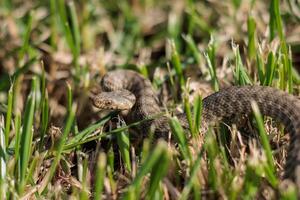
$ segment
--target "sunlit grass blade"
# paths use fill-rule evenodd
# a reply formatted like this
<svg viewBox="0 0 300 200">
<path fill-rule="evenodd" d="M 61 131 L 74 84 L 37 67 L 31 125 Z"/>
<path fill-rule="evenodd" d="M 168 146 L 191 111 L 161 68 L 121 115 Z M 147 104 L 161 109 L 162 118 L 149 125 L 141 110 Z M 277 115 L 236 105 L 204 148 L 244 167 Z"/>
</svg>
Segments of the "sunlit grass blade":
<svg viewBox="0 0 300 200">
<path fill-rule="evenodd" d="M 202 105 L 203 107 L 202 97 L 199 95 L 197 95 L 194 101 L 193 113 L 194 117 L 193 115 L 194 126 L 195 130 L 193 131 L 197 132 L 199 131 L 201 127 L 202 113 Z"/>
<path fill-rule="evenodd" d="M 288 81 L 287 79 L 288 83 L 288 91 L 291 95 L 293 92 L 293 75 L 292 68 L 293 70 L 292 61 L 292 54 L 290 46 L 289 47 L 289 52 L 287 62 L 287 77 Z"/>
<path fill-rule="evenodd" d="M 181 87 L 184 87 L 185 83 L 184 77 L 183 74 L 183 70 L 181 69 L 183 69 L 182 65 L 180 61 L 180 57 L 178 52 L 176 48 L 174 40 L 170 40 L 171 50 L 171 61 L 172 65 L 174 68 L 176 72 Z"/>
<path fill-rule="evenodd" d="M 189 79 L 188 78 L 187 85 L 184 90 L 183 100 L 184 106 L 184 108 L 186 116 L 190 129 L 192 136 L 193 137 L 197 136 L 196 135 L 196 134 L 193 121 L 192 116 L 190 104 L 189 99 L 189 86 L 188 88 L 189 83 Z"/>
<path fill-rule="evenodd" d="M 208 134 L 204 145 L 205 150 L 206 150 L 209 162 L 208 167 L 209 165 L 208 174 L 208 182 L 211 188 L 215 191 L 217 191 L 219 183 L 218 179 L 219 179 L 217 172 L 217 169 L 215 164 L 215 160 L 220 151 L 219 147 L 216 140 L 215 136 L 210 128 L 207 133 Z"/>
<path fill-rule="evenodd" d="M 33 12 L 31 11 L 28 16 L 27 23 L 25 24 L 27 24 L 25 33 L 23 37 L 23 43 L 20 50 L 20 59 L 23 59 L 24 56 L 29 47 L 29 43 L 31 30 L 32 28 Z"/>
<path fill-rule="evenodd" d="M 61 22 L 64 34 L 65 37 L 68 45 L 72 53 L 73 57 L 73 62 L 75 66 L 76 72 L 77 77 L 80 70 L 79 71 L 78 59 L 80 51 L 80 50 L 77 45 L 80 43 L 80 37 L 78 29 L 77 19 L 72 18 L 77 16 L 75 13 L 72 14 L 72 12 L 75 12 L 76 11 L 71 11 L 71 16 L 70 15 L 71 21 L 71 23 L 75 23 L 73 24 L 77 30 L 75 30 L 77 31 L 71 29 L 68 19 L 69 15 L 68 17 L 66 10 L 65 1 L 63 0 L 58 0 L 57 6 L 58 8 L 58 12 Z M 78 40 L 76 44 L 75 37 L 76 37 L 77 41 Z M 77 33 L 75 35 L 74 31 Z M 73 9 L 75 8 L 70 8 Z"/>
<path fill-rule="evenodd" d="M 5 199 L 6 195 L 6 191 L 7 185 L 6 181 L 7 171 L 7 163 L 6 165 L 7 160 L 6 145 L 4 127 L 4 119 L 3 115 L 0 115 L 0 195 L 1 199 Z"/>
<path fill-rule="evenodd" d="M 68 83 L 66 83 L 67 87 L 67 111 L 70 112 L 72 108 L 73 97 L 72 92 L 71 85 Z"/>
<path fill-rule="evenodd" d="M 32 160 L 29 166 L 28 174 L 27 174 L 25 182 L 27 183 L 31 183 L 29 182 L 33 183 L 33 176 L 37 166 L 37 164 L 39 160 L 40 158 L 41 160 L 41 155 L 37 154 L 36 154 L 34 156 L 33 154 Z"/>
<path fill-rule="evenodd" d="M 45 95 L 47 90 L 46 87 L 46 74 L 45 70 L 44 63 L 45 62 L 41 61 L 42 73 L 40 78 L 41 80 L 40 79 L 41 83 L 41 99 L 39 107 L 39 109 L 42 109 L 42 105 L 46 97 Z"/>
<path fill-rule="evenodd" d="M 197 46 L 191 35 L 184 35 L 183 37 L 185 40 L 188 46 L 192 53 L 193 57 L 196 61 L 200 68 L 201 66 L 201 54 L 197 47 Z"/>
<path fill-rule="evenodd" d="M 283 52 L 286 56 L 288 52 L 285 40 L 284 30 L 282 21 L 280 11 L 280 4 L 279 0 L 272 0 L 270 4 L 271 13 L 275 14 L 274 15 L 272 19 L 271 17 L 270 20 L 277 22 L 276 23 L 277 32 L 279 36 L 281 43 L 282 52 Z"/>
<path fill-rule="evenodd" d="M 176 117 L 174 117 L 169 120 L 169 124 L 171 128 L 172 133 L 177 142 L 178 142 L 181 153 L 184 159 L 188 160 L 186 161 L 191 161 L 191 153 L 189 150 L 186 135 L 179 121 Z"/>
<path fill-rule="evenodd" d="M 76 49 L 72 46 L 74 45 L 72 35 L 70 28 L 69 23 L 67 20 L 67 16 L 66 12 L 65 1 L 61 0 L 57 0 L 57 4 L 58 12 L 55 12 L 58 14 L 61 21 L 61 24 L 63 29 L 64 35 L 66 38 L 68 44 L 71 50 L 72 50 Z"/>
<path fill-rule="evenodd" d="M 172 38 L 175 46 L 176 43 L 177 50 L 180 51 L 181 49 L 181 43 L 180 36 L 182 32 L 181 33 L 182 27 L 182 23 L 183 21 L 179 15 L 178 15 L 174 12 L 170 12 L 169 17 L 168 15 L 169 21 L 168 19 L 167 29 L 166 29 L 168 33 L 169 38 Z"/>
<path fill-rule="evenodd" d="M 256 24 L 254 19 L 252 15 L 249 15 L 248 18 L 247 22 L 248 34 L 248 55 L 251 60 L 254 59 L 256 52 L 256 45 L 255 47 L 256 41 L 255 35 L 256 31 Z"/>
<path fill-rule="evenodd" d="M 276 28 L 277 27 L 276 20 L 276 16 L 274 7 L 275 3 L 275 1 L 273 0 L 270 1 L 269 10 L 270 17 L 269 20 L 269 40 L 271 41 L 275 38 Z"/>
<path fill-rule="evenodd" d="M 107 155 L 107 176 L 109 181 L 110 187 L 111 187 L 113 191 L 115 191 L 117 184 L 114 179 L 115 165 L 115 158 L 114 153 L 112 147 L 111 147 L 108 152 Z"/>
<path fill-rule="evenodd" d="M 285 182 L 286 183 L 279 185 L 281 186 L 280 191 L 280 198 L 283 200 L 295 200 L 299 199 L 298 196 L 297 192 L 300 192 L 298 191 L 297 190 L 295 184 L 289 181 Z"/>
<path fill-rule="evenodd" d="M 290 54 L 287 46 L 285 37 L 283 24 L 280 12 L 280 4 L 279 0 L 272 0 L 270 4 L 270 13 L 271 11 L 270 23 L 276 24 L 277 32 L 279 36 L 280 40 L 280 48 L 283 55 L 282 58 L 283 69 L 280 74 L 282 75 L 281 78 L 281 88 L 284 89 L 288 88 L 288 92 L 292 92 L 292 73 L 291 75 L 292 70 L 292 66 Z"/>
<path fill-rule="evenodd" d="M 204 55 L 206 59 L 207 65 L 208 63 L 208 68 L 210 73 L 212 84 L 214 91 L 219 91 L 219 83 L 216 72 L 216 54 L 215 56 L 216 50 L 216 46 L 215 41 L 212 35 L 208 46 L 207 51 Z"/>
<path fill-rule="evenodd" d="M 265 168 L 265 172 L 267 176 L 268 181 L 272 184 L 271 185 L 275 186 L 278 184 L 278 180 L 276 178 L 274 174 L 275 173 L 275 169 L 274 160 L 272 155 L 272 151 L 270 145 L 267 134 L 266 133 L 264 127 L 263 119 L 259 110 L 258 105 L 254 102 L 251 103 L 255 119 L 257 124 L 260 137 L 260 140 L 264 149 L 267 159 L 267 165 Z"/>
<path fill-rule="evenodd" d="M 102 200 L 102 192 L 104 185 L 105 174 L 106 164 L 106 154 L 101 152 L 100 153 L 98 157 L 97 164 L 96 174 L 95 191 L 94 199 Z"/>
<path fill-rule="evenodd" d="M 143 63 L 140 63 L 137 67 L 139 71 L 144 77 L 149 78 L 149 73 L 147 67 L 147 65 Z"/>
<path fill-rule="evenodd" d="M 258 77 L 259 79 L 260 85 L 263 85 L 265 80 L 265 67 L 263 59 L 260 51 L 259 50 L 256 54 L 256 64 L 258 73 Z"/>
<path fill-rule="evenodd" d="M 83 140 L 87 137 L 93 132 L 97 129 L 104 125 L 107 122 L 113 117 L 116 116 L 116 112 L 114 112 L 107 115 L 95 123 L 89 126 L 83 130 L 81 131 L 67 142 L 65 145 L 64 149 L 68 149 L 74 147 L 74 144 L 79 142 Z"/>
<path fill-rule="evenodd" d="M 48 93 L 46 89 L 46 76 L 45 72 L 44 67 L 43 67 L 41 79 L 41 88 L 42 94 L 40 106 L 41 112 L 41 120 L 40 133 L 41 131 L 40 138 L 39 148 L 41 151 L 44 144 L 44 137 L 47 131 L 49 119 L 49 104 Z M 42 66 L 44 66 L 43 64 L 42 62 Z"/>
<path fill-rule="evenodd" d="M 116 135 L 117 141 L 119 148 L 120 153 L 121 151 L 121 156 L 123 161 L 125 165 L 125 167 L 130 173 L 131 169 L 130 151 L 130 144 L 129 135 L 128 131 L 123 131 L 117 134 Z"/>
<path fill-rule="evenodd" d="M 41 127 L 40 144 L 39 146 L 40 150 L 41 150 L 44 144 L 44 138 L 46 134 L 48 126 L 49 116 L 49 106 L 48 97 L 48 93 L 46 90 L 45 97 L 42 103 L 41 120 Z"/>
<path fill-rule="evenodd" d="M 239 46 L 233 43 L 232 44 L 232 48 L 234 52 L 235 58 L 235 68 L 233 69 L 234 79 L 236 84 L 239 85 L 243 86 L 244 85 L 251 85 L 252 83 L 252 82 L 248 74 L 247 75 L 247 71 L 242 62 L 241 56 L 240 55 Z"/>
<path fill-rule="evenodd" d="M 266 70 L 265 74 L 264 83 L 263 85 L 267 86 L 271 86 L 272 84 L 275 71 L 275 66 L 276 68 L 275 62 L 276 64 L 275 59 L 275 57 L 272 51 L 270 52 L 269 53 L 266 66 Z"/>
<path fill-rule="evenodd" d="M 15 161 L 14 170 L 14 176 L 15 176 L 17 180 L 19 176 L 19 168 L 17 167 L 19 162 L 20 149 L 21 131 L 21 117 L 20 113 L 16 113 L 15 120 L 14 118 L 15 130 L 14 128 L 15 134 L 15 139 L 14 150 L 15 154 L 14 157 Z"/>
<path fill-rule="evenodd" d="M 291 71 L 292 75 L 292 79 L 295 84 L 298 85 L 300 84 L 300 76 L 298 72 L 295 68 L 292 67 Z"/>
<path fill-rule="evenodd" d="M 20 165 L 19 163 L 20 169 L 20 175 L 19 190 L 19 194 L 22 194 L 26 183 L 25 181 L 26 173 L 31 153 L 32 149 L 33 129 L 34 115 L 35 103 L 35 99 L 36 83 L 36 78 L 33 78 L 31 88 L 31 93 L 29 94 L 25 108 L 25 112 L 23 122 L 23 126 L 20 143 L 20 161 L 19 159 Z"/>
<path fill-rule="evenodd" d="M 73 1 L 71 1 L 68 3 L 68 7 L 70 11 L 70 16 L 72 28 L 73 36 L 73 38 L 75 46 L 76 55 L 77 57 L 79 56 L 81 47 L 80 46 L 81 42 L 80 31 L 78 20 L 76 9 L 76 8 Z"/>
<path fill-rule="evenodd" d="M 160 186 L 159 188 L 160 183 L 163 179 L 167 172 L 169 164 L 171 157 L 169 152 L 168 151 L 164 151 L 159 158 L 156 163 L 156 166 L 158 167 L 153 167 L 151 171 L 150 180 L 149 186 L 146 199 L 156 199 L 154 198 L 158 195 L 155 194 L 159 191 Z"/>
<path fill-rule="evenodd" d="M 88 190 L 89 188 L 87 177 L 88 173 L 88 157 L 84 157 L 83 164 L 82 162 L 83 167 L 82 172 L 82 178 L 81 182 L 82 184 L 82 188 L 80 192 L 80 196 L 79 199 L 82 200 L 88 200 L 89 198 Z"/>
<path fill-rule="evenodd" d="M 103 137 L 105 137 L 111 134 L 119 133 L 122 131 L 132 127 L 135 127 L 147 121 L 160 117 L 164 115 L 164 113 L 159 113 L 144 119 L 143 120 L 132 123 L 126 126 L 123 126 L 121 127 L 108 132 L 104 132 L 100 134 L 94 136 L 90 136 L 89 138 L 89 134 L 101 126 L 107 119 L 107 121 L 109 120 L 118 113 L 117 111 L 109 114 L 98 122 L 97 123 L 92 125 L 86 129 L 79 133 L 78 132 L 79 137 L 76 136 L 72 139 L 69 140 L 72 142 L 67 142 L 69 143 L 65 145 L 64 150 L 69 150 L 79 145 L 92 141 L 97 140 Z"/>
<path fill-rule="evenodd" d="M 262 168 L 264 167 L 263 164 L 256 160 L 250 160 L 247 165 L 245 177 L 244 182 L 243 193 L 243 197 L 247 199 L 253 199 L 257 193 L 258 192 L 261 181 L 264 169 Z M 251 158 L 254 159 L 256 158 Z"/>
<path fill-rule="evenodd" d="M 7 109 L 5 124 L 5 143 L 7 147 L 9 143 L 9 137 L 11 125 L 11 120 L 13 108 L 13 85 L 12 85 L 9 90 L 8 92 Z"/>
</svg>

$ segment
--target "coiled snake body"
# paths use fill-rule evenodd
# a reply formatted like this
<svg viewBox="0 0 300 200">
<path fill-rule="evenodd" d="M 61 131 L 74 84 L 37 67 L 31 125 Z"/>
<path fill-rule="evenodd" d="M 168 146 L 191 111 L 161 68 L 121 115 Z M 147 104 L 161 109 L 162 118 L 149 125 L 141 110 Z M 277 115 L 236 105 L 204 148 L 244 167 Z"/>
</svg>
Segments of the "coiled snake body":
<svg viewBox="0 0 300 200">
<path fill-rule="evenodd" d="M 234 116 L 249 114 L 252 112 L 251 102 L 255 101 L 263 115 L 271 117 L 279 121 L 285 126 L 286 130 L 290 135 L 290 142 L 285 170 L 285 178 L 294 182 L 299 192 L 300 188 L 300 101 L 294 96 L 274 88 L 262 86 L 245 86 L 239 87 L 233 86 L 215 93 L 203 99 L 203 111 L 201 124 L 204 128 L 214 122 Z M 150 81 L 136 72 L 128 70 L 116 70 L 106 74 L 102 79 L 101 85 L 104 91 L 98 95 L 92 98 L 93 103 L 96 107 L 104 109 L 130 110 L 128 114 L 128 118 L 130 122 L 139 121 L 161 112 L 158 99 Z M 146 133 L 153 124 L 159 132 L 163 133 L 169 131 L 166 118 L 158 118 L 144 123 L 141 127 L 142 133 Z M 187 124 L 186 119 L 181 116 L 180 119 L 183 124 Z"/>
</svg>

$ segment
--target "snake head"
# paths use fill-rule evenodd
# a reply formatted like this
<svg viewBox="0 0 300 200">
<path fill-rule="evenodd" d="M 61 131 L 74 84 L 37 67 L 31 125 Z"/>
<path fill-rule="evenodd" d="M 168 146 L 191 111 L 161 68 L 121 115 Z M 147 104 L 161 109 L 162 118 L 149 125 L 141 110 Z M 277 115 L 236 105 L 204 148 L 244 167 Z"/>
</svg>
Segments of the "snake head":
<svg viewBox="0 0 300 200">
<path fill-rule="evenodd" d="M 91 98 L 92 102 L 94 106 L 100 109 L 117 110 L 121 111 L 124 110 L 130 110 L 133 106 L 135 104 L 136 98 L 130 91 L 126 90 L 115 90 L 117 91 L 106 92 L 102 92 L 92 97 Z"/>
</svg>

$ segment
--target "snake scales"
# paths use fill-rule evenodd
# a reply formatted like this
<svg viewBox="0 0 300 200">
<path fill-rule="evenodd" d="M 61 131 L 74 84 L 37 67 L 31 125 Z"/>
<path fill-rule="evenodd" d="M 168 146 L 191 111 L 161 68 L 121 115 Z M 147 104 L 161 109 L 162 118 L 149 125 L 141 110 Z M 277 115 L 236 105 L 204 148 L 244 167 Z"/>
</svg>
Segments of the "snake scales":
<svg viewBox="0 0 300 200">
<path fill-rule="evenodd" d="M 284 178 L 294 182 L 299 192 L 300 188 L 300 101 L 294 96 L 274 88 L 261 86 L 245 86 L 239 87 L 233 86 L 215 93 L 203 99 L 203 111 L 201 124 L 203 128 L 207 127 L 211 122 L 215 122 L 225 118 L 230 119 L 230 117 L 248 114 L 252 112 L 251 102 L 255 101 L 263 115 L 268 116 L 279 121 L 285 126 L 286 130 L 290 135 L 290 143 L 287 156 L 285 170 L 285 174 Z M 104 92 L 97 95 L 92 98 L 93 103 L 97 108 L 106 109 L 130 110 L 127 117 L 130 122 L 139 121 L 161 112 L 158 99 L 150 81 L 136 72 L 128 70 L 115 70 L 106 74 L 102 79 L 101 85 Z M 143 123 L 140 129 L 142 133 L 147 133 L 150 126 L 154 125 L 158 131 L 162 134 L 169 131 L 166 117 L 156 119 Z M 178 116 L 181 122 L 186 125 L 187 122 L 184 116 Z"/>
</svg>

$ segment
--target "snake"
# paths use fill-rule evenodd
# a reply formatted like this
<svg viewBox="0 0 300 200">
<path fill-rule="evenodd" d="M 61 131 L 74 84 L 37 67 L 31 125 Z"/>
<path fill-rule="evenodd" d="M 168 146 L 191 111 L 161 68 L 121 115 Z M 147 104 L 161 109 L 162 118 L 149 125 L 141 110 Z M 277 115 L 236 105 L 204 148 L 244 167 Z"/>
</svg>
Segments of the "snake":
<svg viewBox="0 0 300 200">
<path fill-rule="evenodd" d="M 284 91 L 269 86 L 249 85 L 245 86 L 232 86 L 225 88 L 206 97 L 202 101 L 201 129 L 205 130 L 212 124 L 220 121 L 226 118 L 229 119 L 234 116 L 250 115 L 253 111 L 251 103 L 255 102 L 263 116 L 267 116 L 278 121 L 284 125 L 285 129 L 290 135 L 290 139 L 284 171 L 283 179 L 292 181 L 300 192 L 300 102 L 299 98 Z M 123 111 L 128 111 L 126 119 L 129 123 L 140 121 L 156 114 L 162 112 L 159 100 L 150 80 L 137 72 L 132 70 L 122 69 L 117 69 L 106 73 L 102 78 L 100 84 L 103 91 L 91 98 L 94 106 L 101 109 L 107 109 Z M 167 116 L 146 121 L 140 125 L 139 129 L 143 135 L 147 134 L 151 127 L 155 127 L 155 131 L 163 135 L 170 131 Z M 179 114 L 178 119 L 183 126 L 188 126 L 187 120 L 184 114 Z"/>
</svg>

